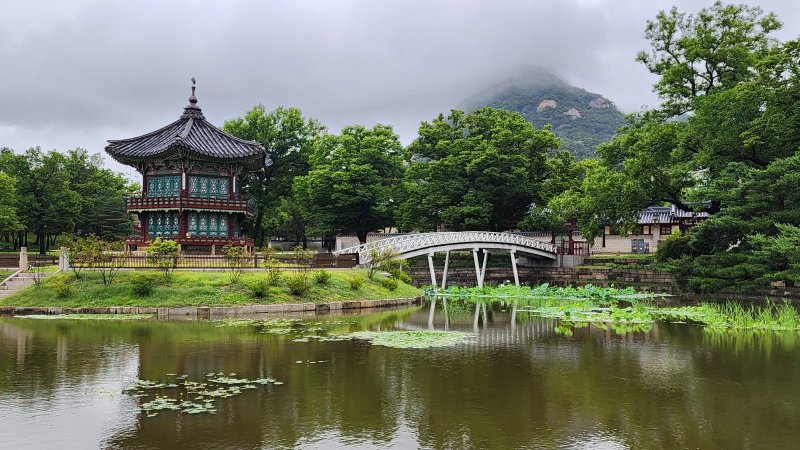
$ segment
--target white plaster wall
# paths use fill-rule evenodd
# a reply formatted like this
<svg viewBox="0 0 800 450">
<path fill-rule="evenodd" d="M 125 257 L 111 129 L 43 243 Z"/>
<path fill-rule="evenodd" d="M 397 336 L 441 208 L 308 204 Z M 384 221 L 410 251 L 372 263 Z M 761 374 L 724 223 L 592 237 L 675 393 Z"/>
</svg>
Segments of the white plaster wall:
<svg viewBox="0 0 800 450">
<path fill-rule="evenodd" d="M 595 238 L 590 250 L 592 254 L 631 253 L 632 247 L 631 243 L 633 239 L 642 239 L 649 244 L 649 250 L 651 254 L 656 251 L 658 243 L 660 237 L 656 230 L 653 235 L 631 235 L 627 236 L 609 235 L 605 236 L 605 246 L 603 246 L 603 238 L 599 237 Z"/>
</svg>

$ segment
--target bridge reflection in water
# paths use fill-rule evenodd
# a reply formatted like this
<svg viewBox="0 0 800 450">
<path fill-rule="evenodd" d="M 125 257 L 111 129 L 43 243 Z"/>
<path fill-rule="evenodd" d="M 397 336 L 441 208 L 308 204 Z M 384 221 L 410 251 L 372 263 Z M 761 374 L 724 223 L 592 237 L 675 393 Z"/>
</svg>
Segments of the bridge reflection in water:
<svg viewBox="0 0 800 450">
<path fill-rule="evenodd" d="M 639 330 L 622 334 L 615 333 L 611 327 L 582 322 L 581 327 L 573 327 L 573 323 L 553 318 L 546 318 L 527 311 L 518 311 L 517 302 L 479 302 L 473 305 L 468 305 L 459 300 L 444 296 L 432 298 L 429 304 L 417 314 L 410 317 L 403 325 L 409 329 L 474 332 L 478 337 L 472 342 L 471 346 L 505 346 L 522 345 L 533 340 L 563 339 L 563 330 L 567 330 L 576 338 L 597 335 L 607 339 L 611 338 L 633 342 L 644 342 L 658 336 L 657 327 L 643 331 Z M 423 326 L 422 321 L 423 313 L 426 320 Z"/>
</svg>

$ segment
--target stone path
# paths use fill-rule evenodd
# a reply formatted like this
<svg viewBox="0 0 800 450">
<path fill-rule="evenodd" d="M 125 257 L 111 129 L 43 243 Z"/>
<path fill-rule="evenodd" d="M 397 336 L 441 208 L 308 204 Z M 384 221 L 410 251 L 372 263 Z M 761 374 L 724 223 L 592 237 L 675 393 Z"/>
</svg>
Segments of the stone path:
<svg viewBox="0 0 800 450">
<path fill-rule="evenodd" d="M 34 285 L 37 277 L 41 279 L 51 274 L 49 273 L 42 273 L 20 272 L 8 280 L 0 284 L 0 299 L 4 298 L 24 288 Z"/>
</svg>

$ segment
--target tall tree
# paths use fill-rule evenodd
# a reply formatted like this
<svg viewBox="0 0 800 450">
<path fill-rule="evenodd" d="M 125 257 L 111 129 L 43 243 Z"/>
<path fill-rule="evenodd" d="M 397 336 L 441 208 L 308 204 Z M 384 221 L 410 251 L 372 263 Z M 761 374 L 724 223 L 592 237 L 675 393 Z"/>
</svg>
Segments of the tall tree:
<svg viewBox="0 0 800 450">
<path fill-rule="evenodd" d="M 370 129 L 360 126 L 346 126 L 339 135 L 324 135 L 315 140 L 309 174 L 295 178 L 294 185 L 295 198 L 304 214 L 317 232 L 334 232 L 355 233 L 363 244 L 369 232 L 391 225 L 393 204 L 398 197 L 398 190 L 403 174 L 402 145 L 390 126 L 379 124 Z"/>
<path fill-rule="evenodd" d="M 326 130 L 317 120 L 304 118 L 300 109 L 279 107 L 268 113 L 263 105 L 258 105 L 241 117 L 226 121 L 222 129 L 235 136 L 261 143 L 267 151 L 268 156 L 263 167 L 247 175 L 243 182 L 243 192 L 256 201 L 256 211 L 253 229 L 256 245 L 263 245 L 264 232 L 275 233 L 284 225 L 268 218 L 276 217 L 282 200 L 291 195 L 293 180 L 296 176 L 307 174 L 309 169 L 309 155 L 313 140 Z"/>
<path fill-rule="evenodd" d="M 661 11 L 653 21 L 648 21 L 644 35 L 651 43 L 651 52 L 639 52 L 637 60 L 645 64 L 649 71 L 659 77 L 653 88 L 665 101 L 663 108 L 673 116 L 694 110 L 693 101 L 696 97 L 709 94 L 717 90 L 725 90 L 755 77 L 754 67 L 759 60 L 768 53 L 775 43 L 769 34 L 783 26 L 773 13 L 765 13 L 759 7 L 750 7 L 744 4 L 732 5 L 717 1 L 709 8 L 705 8 L 695 15 L 683 13 L 674 6 L 669 12 Z"/>
<path fill-rule="evenodd" d="M 24 229 L 17 213 L 17 207 L 19 201 L 16 186 L 16 180 L 10 175 L 4 172 L 0 172 L 0 234 L 7 236 Z"/>
<path fill-rule="evenodd" d="M 98 154 L 90 154 L 84 149 L 78 148 L 68 151 L 65 156 L 64 167 L 68 184 L 71 190 L 78 194 L 80 208 L 75 224 L 75 232 L 82 235 L 93 234 L 102 238 L 115 240 L 124 239 L 131 230 L 131 221 L 125 210 L 124 196 L 132 193 L 136 190 L 124 176 L 102 167 L 103 163 L 102 157 Z"/>
<path fill-rule="evenodd" d="M 425 122 L 420 126 L 418 138 L 408 147 L 406 156 L 410 165 L 404 178 L 404 200 L 398 212 L 398 222 L 402 228 L 426 231 L 443 227 L 450 230 L 506 230 L 515 228 L 533 203 L 542 202 L 541 184 L 547 176 L 546 153 L 558 147 L 559 141 L 549 129 L 538 130 L 517 113 L 491 108 L 483 108 L 469 114 L 454 110 L 446 118 L 441 114 L 431 122 Z"/>
<path fill-rule="evenodd" d="M 19 209 L 18 214 L 26 229 L 36 235 L 40 254 L 46 253 L 48 246 L 48 237 L 74 231 L 75 222 L 80 213 L 80 202 L 79 195 L 71 189 L 66 171 L 66 159 L 63 154 L 53 151 L 45 154 L 37 147 L 26 150 L 25 155 L 15 155 L 10 149 L 4 149 L 0 158 L 0 170 L 14 175 L 18 182 Z"/>
<path fill-rule="evenodd" d="M 785 258 L 773 265 L 758 260 L 765 254 L 783 254 L 796 243 L 794 227 L 800 225 L 797 180 L 800 145 L 800 49 L 799 41 L 777 42 L 769 34 L 781 25 L 775 16 L 743 5 L 724 5 L 718 2 L 693 17 L 674 10 L 659 14 L 655 22 L 648 23 L 647 35 L 654 50 L 652 54 L 638 57 L 659 79 L 654 88 L 664 100 L 662 107 L 632 117 L 611 142 L 597 149 L 603 164 L 597 169 L 600 176 L 584 186 L 579 196 L 569 192 L 551 201 L 554 208 L 572 201 L 583 205 L 581 229 L 589 237 L 598 229 L 592 218 L 599 217 L 612 224 L 629 222 L 637 209 L 655 204 L 670 203 L 687 209 L 704 210 L 713 216 L 670 241 L 661 256 L 668 261 L 674 275 L 687 289 L 703 291 L 750 285 L 771 279 L 770 270 L 788 274 Z M 693 111 L 681 120 L 673 120 L 674 114 Z M 773 236 L 780 244 L 766 244 Z"/>
</svg>

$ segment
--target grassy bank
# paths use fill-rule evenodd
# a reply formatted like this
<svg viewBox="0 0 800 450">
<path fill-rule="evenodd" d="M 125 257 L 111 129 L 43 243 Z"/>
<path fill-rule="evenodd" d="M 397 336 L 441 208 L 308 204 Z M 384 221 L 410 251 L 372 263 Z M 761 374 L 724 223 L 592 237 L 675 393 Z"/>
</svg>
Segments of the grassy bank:
<svg viewBox="0 0 800 450">
<path fill-rule="evenodd" d="M 160 272 L 120 272 L 110 286 L 104 286 L 99 273 L 83 272 L 80 280 L 76 280 L 73 274 L 57 274 L 44 279 L 40 286 L 33 286 L 12 295 L 0 302 L 4 306 L 74 307 L 136 306 L 147 307 L 217 306 L 357 300 L 407 298 L 420 295 L 421 291 L 400 281 L 394 290 L 384 276 L 377 275 L 374 281 L 369 279 L 365 270 L 350 270 L 346 271 L 327 271 L 330 276 L 325 282 L 317 282 L 312 271 L 308 276 L 308 291 L 294 296 L 287 285 L 297 274 L 286 273 L 276 285 L 269 285 L 265 272 L 245 273 L 237 283 L 231 283 L 229 273 L 205 272 L 174 272 L 169 283 L 165 282 Z M 151 286 L 150 293 L 143 293 L 146 289 L 137 289 L 143 284 Z"/>
</svg>

